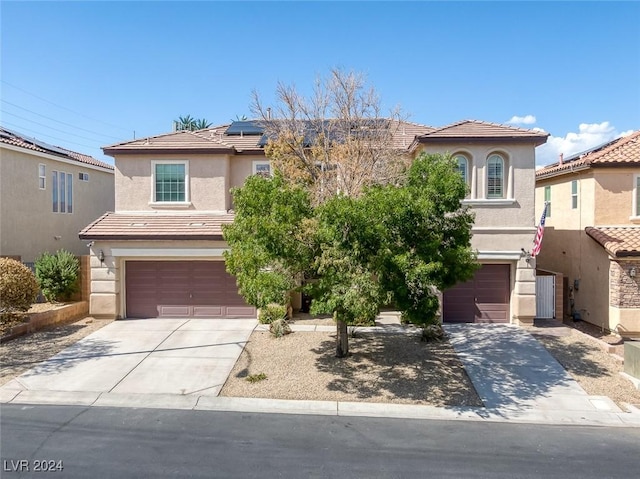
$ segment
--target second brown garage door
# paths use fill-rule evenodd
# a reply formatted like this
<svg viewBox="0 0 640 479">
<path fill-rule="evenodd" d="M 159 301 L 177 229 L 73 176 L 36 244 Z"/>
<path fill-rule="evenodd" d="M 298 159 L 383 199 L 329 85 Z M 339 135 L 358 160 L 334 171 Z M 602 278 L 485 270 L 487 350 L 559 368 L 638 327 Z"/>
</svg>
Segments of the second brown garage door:
<svg viewBox="0 0 640 479">
<path fill-rule="evenodd" d="M 131 318 L 180 317 L 207 318 L 244 318 L 255 317 L 256 312 L 255 308 L 247 304 L 238 292 L 235 278 L 226 272 L 224 261 L 127 261 L 125 267 L 126 315 Z"/>
<path fill-rule="evenodd" d="M 450 323 L 454 322 L 499 323 L 509 323 L 510 265 L 492 265 L 484 264 L 476 273 L 472 280 L 457 285 L 445 291 L 443 295 L 443 320 Z"/>
</svg>

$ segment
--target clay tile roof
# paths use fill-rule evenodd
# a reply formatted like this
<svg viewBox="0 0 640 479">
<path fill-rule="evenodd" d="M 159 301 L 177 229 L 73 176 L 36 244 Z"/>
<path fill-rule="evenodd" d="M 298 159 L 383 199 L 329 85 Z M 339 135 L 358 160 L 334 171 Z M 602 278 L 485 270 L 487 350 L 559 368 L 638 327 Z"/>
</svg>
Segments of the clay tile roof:
<svg viewBox="0 0 640 479">
<path fill-rule="evenodd" d="M 251 152 L 263 151 L 263 134 L 225 134 L 230 124 L 225 124 L 196 131 L 190 131 L 184 130 L 105 146 L 103 150 L 106 154 L 149 151 L 186 151 L 213 152 L 218 151 L 239 153 L 247 151 Z M 397 128 L 394 135 L 394 146 L 401 149 L 407 149 L 417 136 L 427 133 L 434 128 L 410 122 L 402 121 L 394 124 Z M 245 123 L 252 123 L 252 120 Z"/>
<path fill-rule="evenodd" d="M 210 214 L 172 215 L 140 214 L 129 214 L 108 212 L 79 232 L 80 239 L 91 240 L 116 240 L 143 239 L 166 240 L 191 239 L 210 240 L 222 239 L 222 225 L 233 223 L 233 215 L 229 214 L 219 215 Z"/>
<path fill-rule="evenodd" d="M 0 126 L 0 143 L 1 143 L 39 152 L 74 160 L 78 162 L 113 170 L 114 166 L 98 160 L 88 155 L 72 151 L 65 148 L 47 144 L 34 138 L 29 137 Z"/>
<path fill-rule="evenodd" d="M 454 139 L 477 139 L 524 140 L 534 140 L 537 145 L 545 143 L 549 134 L 545 132 L 537 130 L 527 129 L 506 125 L 476 120 L 463 120 L 458 122 L 435 129 L 417 138 L 417 141 L 422 143 L 436 140 L 438 141 Z"/>
<path fill-rule="evenodd" d="M 585 228 L 586 233 L 603 247 L 612 257 L 617 257 L 640 256 L 640 226 L 603 226 L 601 227 L 589 227 Z"/>
<path fill-rule="evenodd" d="M 536 171 L 536 177 L 545 177 L 572 171 L 578 168 L 584 168 L 606 166 L 631 166 L 640 165 L 640 129 L 626 136 L 621 137 L 582 153 L 575 155 L 566 159 L 562 163 L 554 163 Z"/>
</svg>

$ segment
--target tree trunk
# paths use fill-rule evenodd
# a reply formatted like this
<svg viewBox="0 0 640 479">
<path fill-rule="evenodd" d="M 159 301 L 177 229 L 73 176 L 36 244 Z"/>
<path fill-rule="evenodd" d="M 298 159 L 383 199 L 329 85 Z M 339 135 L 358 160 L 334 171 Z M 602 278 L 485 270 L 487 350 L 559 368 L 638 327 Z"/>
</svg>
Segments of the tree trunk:
<svg viewBox="0 0 640 479">
<path fill-rule="evenodd" d="M 338 319 L 337 322 L 336 350 L 336 357 L 340 358 L 348 356 L 349 352 L 348 335 L 348 331 L 346 322 Z"/>
</svg>

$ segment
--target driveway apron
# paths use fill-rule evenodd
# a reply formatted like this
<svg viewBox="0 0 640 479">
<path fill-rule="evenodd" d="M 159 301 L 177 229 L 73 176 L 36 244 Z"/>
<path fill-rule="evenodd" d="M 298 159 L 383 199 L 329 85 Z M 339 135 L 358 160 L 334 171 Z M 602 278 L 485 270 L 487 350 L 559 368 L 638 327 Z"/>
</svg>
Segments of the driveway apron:
<svg viewBox="0 0 640 479">
<path fill-rule="evenodd" d="M 477 324 L 444 324 L 445 329 L 477 392 L 487 408 L 500 410 L 505 412 L 533 410 L 544 411 L 621 411 L 609 398 L 598 396 L 589 396 L 540 343 L 527 332 L 519 327 L 511 325 Z"/>
<path fill-rule="evenodd" d="M 213 320 L 209 319 L 148 319 L 144 320 L 122 320 L 111 323 L 1 387 L 3 397 L 16 392 L 26 397 L 35 393 L 78 393 L 89 397 L 103 393 L 142 394 L 162 394 L 204 396 L 217 396 L 244 347 L 257 323 L 254 319 Z"/>
</svg>

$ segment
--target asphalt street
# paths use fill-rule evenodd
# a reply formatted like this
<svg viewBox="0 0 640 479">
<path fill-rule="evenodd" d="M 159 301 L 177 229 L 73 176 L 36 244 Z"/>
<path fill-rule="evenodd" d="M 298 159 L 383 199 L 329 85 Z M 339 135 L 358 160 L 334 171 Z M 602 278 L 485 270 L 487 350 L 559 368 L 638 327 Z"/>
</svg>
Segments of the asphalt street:
<svg viewBox="0 0 640 479">
<path fill-rule="evenodd" d="M 429 477 L 458 478 L 626 478 L 635 476 L 640 468 L 640 429 L 573 426 L 552 426 L 477 422 L 218 412 L 206 411 L 66 406 L 5 405 L 0 410 L 2 478 L 26 477 L 93 478 L 113 477 L 292 478 L 408 478 Z"/>
</svg>

